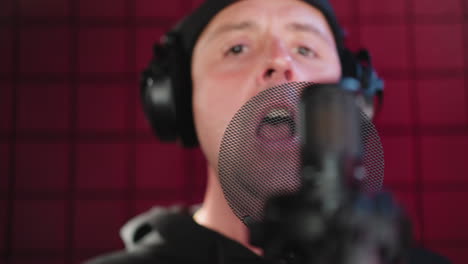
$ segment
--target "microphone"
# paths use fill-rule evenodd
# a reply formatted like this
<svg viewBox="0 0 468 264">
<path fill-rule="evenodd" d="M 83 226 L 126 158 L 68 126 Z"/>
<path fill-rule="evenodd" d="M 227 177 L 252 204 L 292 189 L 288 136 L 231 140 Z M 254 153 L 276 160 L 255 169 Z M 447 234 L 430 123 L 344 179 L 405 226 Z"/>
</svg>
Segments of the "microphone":
<svg viewBox="0 0 468 264">
<path fill-rule="evenodd" d="M 327 215 L 336 211 L 347 195 L 347 187 L 357 188 L 359 179 L 363 178 L 364 169 L 362 162 L 362 144 L 360 134 L 360 118 L 359 111 L 355 103 L 354 96 L 336 84 L 315 84 L 305 88 L 302 94 L 299 107 L 299 135 L 301 147 L 302 178 L 301 191 L 306 199 L 323 201 L 322 209 Z"/>
<path fill-rule="evenodd" d="M 361 136 L 361 123 L 360 112 L 351 93 L 346 91 L 339 84 L 313 84 L 304 88 L 299 105 L 299 133 L 301 148 L 301 185 L 296 193 L 272 197 L 266 202 L 263 221 L 248 226 L 251 233 L 251 244 L 263 248 L 265 258 L 274 263 L 304 263 L 363 264 L 385 263 L 392 264 L 401 263 L 409 247 L 411 235 L 409 222 L 389 194 L 381 193 L 371 196 L 359 190 L 359 181 L 365 176 L 362 164 L 363 150 Z"/>
</svg>

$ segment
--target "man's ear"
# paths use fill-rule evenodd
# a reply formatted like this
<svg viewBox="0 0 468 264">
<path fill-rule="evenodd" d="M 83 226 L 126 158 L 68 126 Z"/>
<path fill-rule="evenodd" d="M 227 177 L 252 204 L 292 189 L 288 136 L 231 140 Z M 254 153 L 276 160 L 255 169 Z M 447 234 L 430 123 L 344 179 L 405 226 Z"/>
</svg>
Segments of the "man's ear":
<svg viewBox="0 0 468 264">
<path fill-rule="evenodd" d="M 375 106 L 373 98 L 372 99 L 368 98 L 366 98 L 363 94 L 359 94 L 357 95 L 356 96 L 356 102 L 361 111 L 363 111 L 369 119 L 369 120 L 373 120 L 375 112 Z"/>
</svg>

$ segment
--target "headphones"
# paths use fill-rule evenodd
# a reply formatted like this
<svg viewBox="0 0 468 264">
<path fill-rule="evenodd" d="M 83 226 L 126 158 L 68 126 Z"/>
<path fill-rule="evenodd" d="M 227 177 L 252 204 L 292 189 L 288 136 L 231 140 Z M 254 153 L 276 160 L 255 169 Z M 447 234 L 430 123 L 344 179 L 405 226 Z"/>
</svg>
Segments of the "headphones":
<svg viewBox="0 0 468 264">
<path fill-rule="evenodd" d="M 164 36 L 161 42 L 154 45 L 152 58 L 148 66 L 142 73 L 140 84 L 140 93 L 142 104 L 146 117 L 157 137 L 164 142 L 179 141 L 183 147 L 197 147 L 198 143 L 192 113 L 192 97 L 191 56 L 185 50 L 180 36 L 177 32 L 171 31 Z M 340 83 L 343 88 L 363 95 L 367 102 L 372 102 L 377 95 L 380 107 L 383 100 L 383 92 L 384 84 L 382 79 L 377 74 L 371 63 L 371 57 L 368 51 L 364 49 L 354 52 L 344 47 L 339 53 L 342 70 L 342 79 Z"/>
</svg>

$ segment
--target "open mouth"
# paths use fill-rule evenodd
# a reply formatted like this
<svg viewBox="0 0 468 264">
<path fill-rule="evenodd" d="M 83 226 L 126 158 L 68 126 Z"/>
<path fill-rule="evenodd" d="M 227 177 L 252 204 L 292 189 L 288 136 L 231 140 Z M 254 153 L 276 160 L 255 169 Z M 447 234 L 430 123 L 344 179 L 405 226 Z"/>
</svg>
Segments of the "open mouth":
<svg viewBox="0 0 468 264">
<path fill-rule="evenodd" d="M 257 137 L 263 140 L 271 142 L 279 141 L 287 139 L 292 139 L 296 134 L 296 124 L 292 112 L 288 109 L 284 107 L 277 107 L 269 110 L 263 117 L 260 121 L 256 131 Z"/>
</svg>

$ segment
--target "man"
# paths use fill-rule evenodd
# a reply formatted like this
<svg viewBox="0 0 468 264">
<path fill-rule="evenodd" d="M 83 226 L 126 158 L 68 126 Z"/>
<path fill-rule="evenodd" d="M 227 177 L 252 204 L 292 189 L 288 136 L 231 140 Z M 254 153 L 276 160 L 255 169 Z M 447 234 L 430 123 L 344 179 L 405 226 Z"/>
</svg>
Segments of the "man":
<svg viewBox="0 0 468 264">
<path fill-rule="evenodd" d="M 200 37 L 194 49 L 192 64 L 194 120 L 200 145 L 208 161 L 208 185 L 203 205 L 194 217 L 198 223 L 237 241 L 249 247 L 246 226 L 233 214 L 224 197 L 217 175 L 217 164 L 220 144 L 224 131 L 234 115 L 249 99 L 265 89 L 285 82 L 298 81 L 308 81 L 320 83 L 338 82 L 341 75 L 341 67 L 333 34 L 324 17 L 318 10 L 303 2 L 295 1 L 284 1 L 257 0 L 253 1 L 240 1 L 226 8 L 217 15 L 206 28 Z"/>
<path fill-rule="evenodd" d="M 225 198 L 217 175 L 218 163 L 218 152 L 223 134 L 233 116 L 247 101 L 260 92 L 270 87 L 287 82 L 298 81 L 306 81 L 318 83 L 338 83 L 342 77 L 341 52 L 343 48 L 343 40 L 333 12 L 326 1 L 272 0 L 214 1 L 207 1 L 219 10 L 207 17 L 198 15 L 198 19 L 207 19 L 207 24 L 200 23 L 202 31 L 198 32 L 195 25 L 193 32 L 187 33 L 182 46 L 190 56 L 190 66 L 193 118 L 198 141 L 208 162 L 208 182 L 203 204 L 192 216 L 192 212 L 184 213 L 177 209 L 156 209 L 134 219 L 122 229 L 122 233 L 127 247 L 127 251 L 96 258 L 92 264 L 118 263 L 262 263 L 261 250 L 250 244 L 248 228 L 234 215 Z M 418 263 L 442 263 L 438 257 L 424 254 Z M 193 16 L 180 25 L 180 32 L 187 31 L 188 23 Z M 367 112 L 372 113 L 372 105 L 367 105 Z"/>
</svg>

